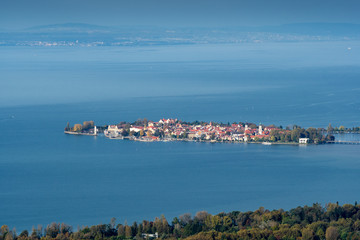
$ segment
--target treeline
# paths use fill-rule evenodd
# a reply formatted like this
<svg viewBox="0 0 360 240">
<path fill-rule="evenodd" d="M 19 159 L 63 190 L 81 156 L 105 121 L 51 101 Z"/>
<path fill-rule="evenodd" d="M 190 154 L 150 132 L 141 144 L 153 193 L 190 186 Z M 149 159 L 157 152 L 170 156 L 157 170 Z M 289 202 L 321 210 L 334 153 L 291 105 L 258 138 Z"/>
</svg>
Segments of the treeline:
<svg viewBox="0 0 360 240">
<path fill-rule="evenodd" d="M 343 126 L 335 127 L 335 128 L 330 124 L 329 123 L 327 130 L 330 133 L 360 133 L 360 127 L 356 127 L 348 128 Z"/>
<path fill-rule="evenodd" d="M 116 218 L 111 219 L 110 223 L 87 227 L 83 227 L 74 233 L 72 227 L 65 224 L 53 223 L 45 227 L 33 228 L 31 233 L 26 230 L 17 235 L 15 229 L 11 230 L 4 224 L 0 230 L 0 240 L 25 239 L 33 240 L 40 239 L 48 240 L 59 239 L 59 240 L 66 239 L 107 239 L 111 240 L 155 238 L 157 236 L 161 239 L 215 240 L 230 239 L 228 240 L 246 239 L 265 239 L 278 240 L 276 239 L 311 240 L 331 239 L 353 240 L 360 239 L 360 206 L 356 202 L 354 205 L 348 204 L 342 205 L 331 203 L 323 207 L 319 204 L 314 204 L 310 206 L 298 207 L 285 212 L 283 209 L 268 211 L 262 207 L 255 211 L 242 212 L 236 211 L 212 215 L 204 211 L 199 212 L 193 217 L 189 214 L 184 214 L 179 217 L 175 217 L 170 224 L 163 215 L 153 221 L 144 220 L 140 223 L 135 222 L 131 225 L 125 224 L 116 224 Z"/>
<path fill-rule="evenodd" d="M 73 128 L 72 126 L 71 128 L 69 122 L 67 124 L 64 130 L 67 131 L 79 132 L 88 130 L 94 128 L 94 121 L 84 121 L 83 124 L 74 124 Z"/>
<path fill-rule="evenodd" d="M 272 142 L 298 142 L 300 138 L 309 138 L 309 143 L 324 143 L 328 141 L 334 141 L 335 137 L 329 134 L 324 134 L 324 129 L 322 128 L 310 128 L 306 129 L 296 126 L 291 130 L 289 130 L 275 129 L 270 131 L 270 139 L 268 139 Z"/>
</svg>

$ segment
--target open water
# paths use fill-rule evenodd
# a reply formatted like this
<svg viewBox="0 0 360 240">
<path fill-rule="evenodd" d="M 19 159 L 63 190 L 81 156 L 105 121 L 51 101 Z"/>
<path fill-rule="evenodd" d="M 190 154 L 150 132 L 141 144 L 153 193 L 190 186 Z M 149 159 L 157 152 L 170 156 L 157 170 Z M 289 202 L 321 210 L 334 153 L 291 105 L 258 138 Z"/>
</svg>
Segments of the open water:
<svg viewBox="0 0 360 240">
<path fill-rule="evenodd" d="M 245 121 L 286 126 L 296 124 L 305 127 L 326 127 L 330 122 L 334 126 L 344 125 L 351 127 L 360 125 L 360 94 L 359 44 L 346 42 L 317 43 L 223 46 L 183 46 L 173 47 L 72 49 L 68 48 L 2 48 L 0 58 L 0 225 L 6 224 L 19 230 L 53 222 L 65 222 L 74 226 L 91 225 L 108 222 L 115 216 L 119 222 L 149 220 L 162 214 L 169 219 L 187 212 L 194 214 L 202 209 L 214 214 L 224 211 L 241 210 L 254 210 L 260 207 L 289 209 L 297 206 L 318 202 L 325 204 L 329 202 L 351 203 L 359 200 L 360 145 L 322 145 L 296 146 L 245 144 L 218 144 L 183 142 L 164 142 L 148 143 L 107 139 L 102 136 L 69 136 L 62 133 L 67 122 L 73 124 L 93 119 L 97 125 L 131 121 L 145 117 L 151 120 L 170 117 L 191 121 L 197 120 L 231 122 Z M 336 136 L 343 139 L 360 140 L 359 135 Z"/>
</svg>

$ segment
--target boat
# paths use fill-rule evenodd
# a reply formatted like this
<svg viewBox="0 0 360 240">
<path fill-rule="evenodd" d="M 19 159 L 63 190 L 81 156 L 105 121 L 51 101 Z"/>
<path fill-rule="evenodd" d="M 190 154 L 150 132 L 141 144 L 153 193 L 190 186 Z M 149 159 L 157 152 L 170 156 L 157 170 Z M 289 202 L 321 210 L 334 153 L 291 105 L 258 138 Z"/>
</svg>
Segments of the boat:
<svg viewBox="0 0 360 240">
<path fill-rule="evenodd" d="M 264 142 L 261 144 L 266 145 L 272 145 L 272 143 L 270 142 Z"/>
</svg>

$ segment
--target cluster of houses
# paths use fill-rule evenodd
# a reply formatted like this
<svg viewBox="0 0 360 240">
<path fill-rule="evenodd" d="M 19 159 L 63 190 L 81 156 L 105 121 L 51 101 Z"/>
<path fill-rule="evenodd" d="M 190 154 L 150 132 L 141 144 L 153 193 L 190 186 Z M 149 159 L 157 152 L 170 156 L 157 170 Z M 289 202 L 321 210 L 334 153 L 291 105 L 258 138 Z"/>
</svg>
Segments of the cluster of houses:
<svg viewBox="0 0 360 240">
<path fill-rule="evenodd" d="M 207 123 L 195 124 L 185 123 L 176 119 L 160 119 L 158 122 L 148 121 L 141 125 L 120 124 L 116 125 L 109 125 L 107 129 L 104 132 L 105 136 L 107 137 L 116 139 L 125 137 L 133 140 L 144 141 L 167 141 L 176 139 L 206 141 L 241 141 L 241 142 L 265 140 L 270 137 L 270 131 L 278 128 L 272 127 L 256 126 L 252 124 L 252 128 L 245 124 L 227 124 L 229 125 L 221 124 Z"/>
</svg>

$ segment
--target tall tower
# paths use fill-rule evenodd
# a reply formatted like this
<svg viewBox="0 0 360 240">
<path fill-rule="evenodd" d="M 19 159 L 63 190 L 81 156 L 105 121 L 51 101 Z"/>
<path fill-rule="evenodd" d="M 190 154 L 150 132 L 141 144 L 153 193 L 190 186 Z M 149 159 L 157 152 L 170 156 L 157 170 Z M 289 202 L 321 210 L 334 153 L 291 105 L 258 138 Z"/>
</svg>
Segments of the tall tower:
<svg viewBox="0 0 360 240">
<path fill-rule="evenodd" d="M 262 135 L 263 133 L 262 127 L 263 126 L 259 125 L 259 135 Z"/>
</svg>

